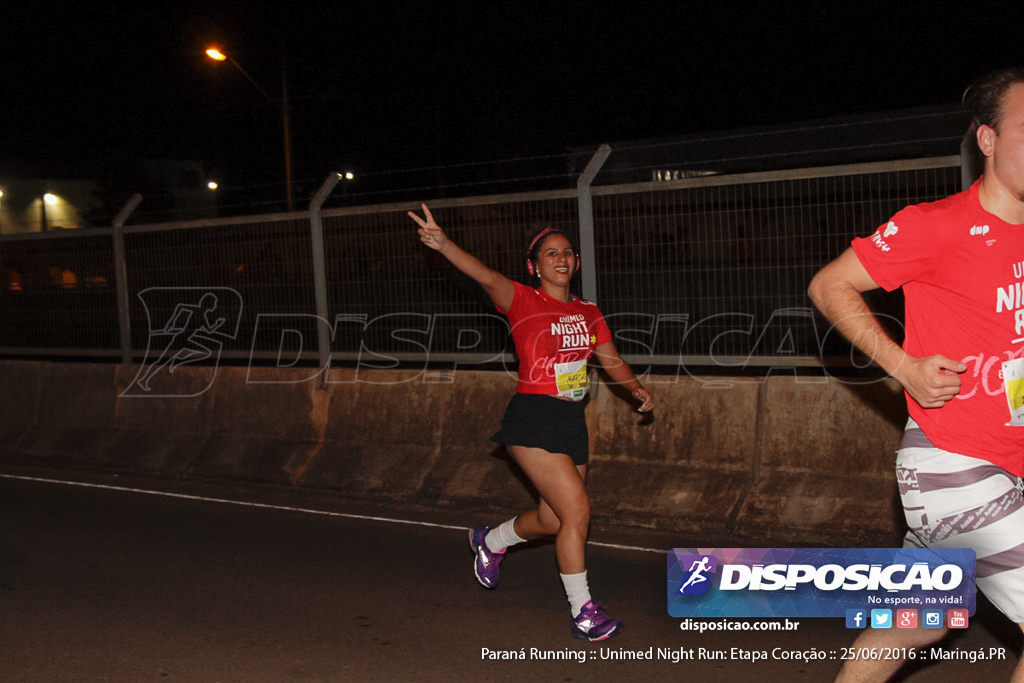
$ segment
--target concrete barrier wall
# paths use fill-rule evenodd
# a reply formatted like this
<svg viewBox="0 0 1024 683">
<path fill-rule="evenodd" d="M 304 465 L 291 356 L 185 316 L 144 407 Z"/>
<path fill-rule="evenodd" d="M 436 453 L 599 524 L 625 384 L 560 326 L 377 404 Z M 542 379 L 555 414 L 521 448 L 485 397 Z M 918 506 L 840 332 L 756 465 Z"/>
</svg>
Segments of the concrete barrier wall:
<svg viewBox="0 0 1024 683">
<path fill-rule="evenodd" d="M 0 361 L 0 466 L 74 468 L 194 479 L 256 482 L 330 492 L 355 500 L 467 510 L 467 525 L 484 513 L 500 518 L 534 505 L 534 495 L 502 449 L 490 442 L 516 381 L 506 372 L 332 371 L 327 389 L 318 389 L 309 369 L 179 368 L 158 378 L 150 395 L 142 395 L 116 365 Z M 621 524 L 676 532 L 714 544 L 729 542 L 747 545 L 835 545 L 896 543 L 903 527 L 892 464 L 906 413 L 901 392 L 892 380 L 857 385 L 819 378 L 771 377 L 765 380 L 685 377 L 651 377 L 657 407 L 652 415 L 640 416 L 617 388 L 599 382 L 587 407 L 593 453 L 589 479 L 594 524 Z"/>
</svg>

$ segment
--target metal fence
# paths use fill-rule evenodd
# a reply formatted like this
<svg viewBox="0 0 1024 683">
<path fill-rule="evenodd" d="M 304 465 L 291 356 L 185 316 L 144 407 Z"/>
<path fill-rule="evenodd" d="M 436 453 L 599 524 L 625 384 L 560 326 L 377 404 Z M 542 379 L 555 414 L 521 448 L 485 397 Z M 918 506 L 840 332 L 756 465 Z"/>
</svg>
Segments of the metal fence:
<svg viewBox="0 0 1024 683">
<path fill-rule="evenodd" d="M 406 212 L 419 206 L 407 203 L 320 210 L 314 203 L 308 212 L 0 237 L 0 353 L 11 357 L 116 357 L 127 363 L 174 354 L 178 362 L 202 361 L 212 356 L 283 366 L 300 362 L 358 363 L 366 367 L 391 367 L 401 363 L 513 363 L 507 324 L 477 286 L 420 243 Z M 813 274 L 845 248 L 853 236 L 867 234 L 904 205 L 941 198 L 961 189 L 960 156 L 591 187 L 585 178 L 576 189 L 428 201 L 438 221 L 457 242 L 495 268 L 525 282 L 525 245 L 530 235 L 546 225 L 564 229 L 582 246 L 580 293 L 599 303 L 627 360 L 673 373 L 683 366 L 763 372 L 765 367 L 838 366 L 851 363 L 849 348 L 816 317 L 804 292 Z M 897 295 L 873 295 L 871 306 L 893 319 L 897 337 L 902 307 Z"/>
</svg>

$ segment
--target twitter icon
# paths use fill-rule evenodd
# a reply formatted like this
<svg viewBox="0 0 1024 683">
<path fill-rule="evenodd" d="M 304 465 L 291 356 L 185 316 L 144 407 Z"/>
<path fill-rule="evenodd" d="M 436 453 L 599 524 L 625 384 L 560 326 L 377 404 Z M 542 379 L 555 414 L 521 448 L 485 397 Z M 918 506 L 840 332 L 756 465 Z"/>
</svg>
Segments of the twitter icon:
<svg viewBox="0 0 1024 683">
<path fill-rule="evenodd" d="M 892 628 L 892 611 L 889 609 L 871 609 L 871 627 L 878 629 L 888 629 Z"/>
</svg>

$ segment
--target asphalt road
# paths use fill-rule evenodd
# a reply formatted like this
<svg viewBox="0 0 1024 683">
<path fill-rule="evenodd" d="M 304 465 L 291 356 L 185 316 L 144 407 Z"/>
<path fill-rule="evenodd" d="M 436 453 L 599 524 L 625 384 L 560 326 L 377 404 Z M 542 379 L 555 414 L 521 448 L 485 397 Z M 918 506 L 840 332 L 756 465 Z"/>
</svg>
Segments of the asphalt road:
<svg viewBox="0 0 1024 683">
<path fill-rule="evenodd" d="M 550 543 L 510 551 L 497 590 L 480 589 L 472 574 L 466 526 L 502 520 L 465 519 L 466 513 L 358 508 L 335 499 L 267 489 L 77 477 L 45 473 L 0 475 L 0 681 L 169 681 L 590 680 L 594 679 L 828 681 L 840 667 L 839 654 L 854 638 L 841 619 L 800 619 L 797 631 L 696 633 L 679 629 L 681 621 L 666 614 L 666 549 L 707 544 L 616 529 L 594 529 L 589 564 L 592 591 L 625 626 L 622 636 L 599 644 L 573 640 L 569 635 L 569 618 Z M 917 664 L 902 680 L 929 681 L 940 675 L 954 681 L 1007 680 L 1021 648 L 1019 632 L 983 602 L 969 629 L 942 644 L 944 652 L 959 653 L 1004 648 L 1005 659 Z M 826 652 L 825 659 L 781 659 L 782 653 Z M 640 653 L 653 659 L 622 659 Z"/>
</svg>

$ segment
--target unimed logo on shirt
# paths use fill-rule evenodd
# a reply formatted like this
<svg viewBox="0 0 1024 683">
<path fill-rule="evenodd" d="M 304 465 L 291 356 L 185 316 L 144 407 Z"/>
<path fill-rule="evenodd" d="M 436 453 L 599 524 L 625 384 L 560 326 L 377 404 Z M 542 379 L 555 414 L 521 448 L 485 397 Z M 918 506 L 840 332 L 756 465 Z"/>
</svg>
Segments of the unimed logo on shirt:
<svg viewBox="0 0 1024 683">
<path fill-rule="evenodd" d="M 678 548 L 668 552 L 667 601 L 669 615 L 679 617 L 847 617 L 849 610 L 952 608 L 962 609 L 973 615 L 976 597 L 975 555 L 971 549 L 868 548 Z"/>
</svg>

